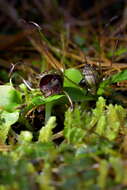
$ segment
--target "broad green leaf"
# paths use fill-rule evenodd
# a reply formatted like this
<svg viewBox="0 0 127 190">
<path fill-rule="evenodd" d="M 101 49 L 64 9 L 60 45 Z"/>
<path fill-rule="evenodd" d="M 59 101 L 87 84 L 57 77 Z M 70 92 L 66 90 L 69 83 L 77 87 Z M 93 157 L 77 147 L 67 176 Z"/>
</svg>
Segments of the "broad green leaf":
<svg viewBox="0 0 127 190">
<path fill-rule="evenodd" d="M 38 106 L 39 105 L 48 103 L 57 101 L 66 96 L 64 95 L 52 95 L 54 96 L 50 96 L 46 98 L 42 96 L 38 96 L 32 99 L 32 104 L 34 104 L 34 106 Z"/>
<path fill-rule="evenodd" d="M 1 111 L 0 118 L 0 142 L 4 143 L 6 139 L 11 126 L 13 124 L 18 120 L 19 116 L 19 111 L 12 112 L 12 113 L 5 111 Z"/>
<path fill-rule="evenodd" d="M 81 80 L 82 80 L 82 76 L 79 70 L 72 68 L 65 70 L 64 76 L 65 74 L 64 81 L 64 85 L 62 86 L 67 87 L 71 87 L 78 88 L 78 85 Z"/>
<path fill-rule="evenodd" d="M 22 100 L 20 92 L 15 89 L 13 89 L 15 88 L 9 85 L 0 85 L 0 109 L 5 110 L 11 112 L 15 111 L 13 110 L 16 109 L 22 102 Z"/>
<path fill-rule="evenodd" d="M 71 87 L 66 87 L 64 88 L 65 92 L 67 92 L 72 101 L 80 102 L 86 100 L 87 101 L 95 99 L 91 96 L 86 95 L 87 92 L 84 88 L 84 91 L 81 90 L 77 88 Z"/>
<path fill-rule="evenodd" d="M 52 128 L 53 130 L 56 126 L 56 117 L 52 116 L 53 117 L 50 117 L 46 125 L 41 128 L 39 135 L 39 137 L 38 141 L 43 142 L 48 142 L 52 140 Z"/>
</svg>

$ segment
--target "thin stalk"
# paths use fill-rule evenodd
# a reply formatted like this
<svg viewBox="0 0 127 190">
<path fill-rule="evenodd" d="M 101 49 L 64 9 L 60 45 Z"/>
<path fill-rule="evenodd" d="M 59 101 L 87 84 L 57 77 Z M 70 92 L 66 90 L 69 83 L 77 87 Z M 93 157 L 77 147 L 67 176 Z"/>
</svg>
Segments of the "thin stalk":
<svg viewBox="0 0 127 190">
<path fill-rule="evenodd" d="M 52 109 L 53 105 L 53 103 L 49 102 L 50 103 L 46 103 L 45 106 L 45 125 L 51 116 Z"/>
</svg>

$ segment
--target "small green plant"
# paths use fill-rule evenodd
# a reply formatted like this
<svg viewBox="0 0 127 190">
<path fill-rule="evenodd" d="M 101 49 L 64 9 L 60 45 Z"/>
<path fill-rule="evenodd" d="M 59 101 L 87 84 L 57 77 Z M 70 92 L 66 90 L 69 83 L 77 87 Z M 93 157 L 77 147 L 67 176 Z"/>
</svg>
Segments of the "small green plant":
<svg viewBox="0 0 127 190">
<path fill-rule="evenodd" d="M 122 81 L 127 79 L 126 70 L 118 73 L 105 80 L 100 82 L 96 94 L 91 94 L 91 93 L 87 85 L 85 88 L 81 88 L 79 84 L 83 77 L 79 70 L 72 68 L 64 71 L 63 85 L 60 93 L 45 97 L 39 88 L 29 89 L 23 84 L 19 85 L 18 90 L 9 84 L 0 86 L 0 151 L 0 167 L 1 171 L 0 186 L 1 189 L 29 189 L 35 187 L 35 189 L 68 189 L 75 189 L 79 190 L 86 189 L 108 189 L 116 187 L 117 188 L 120 184 L 123 188 L 127 183 L 127 173 L 123 154 L 126 155 L 126 145 L 125 141 L 127 134 L 127 124 L 126 120 L 127 116 L 127 110 L 120 105 L 108 104 L 103 96 L 108 86 L 114 83 Z M 42 121 L 41 126 L 37 131 L 33 131 L 35 126 L 31 121 L 36 117 L 36 111 L 42 106 L 44 106 L 44 118 Z M 63 115 L 57 110 L 57 106 L 64 106 Z M 63 119 L 63 123 L 58 124 L 57 115 Z M 71 107 L 68 97 L 70 98 L 73 104 L 73 110 Z M 91 101 L 94 102 L 94 106 L 90 107 Z M 121 138 L 123 143 L 118 143 Z M 18 127 L 18 132 L 14 129 Z M 32 112 L 32 120 L 30 117 Z M 22 125 L 25 128 L 22 130 Z"/>
<path fill-rule="evenodd" d="M 107 105 L 105 100 L 102 96 L 98 100 L 94 109 L 89 111 L 86 109 L 82 110 L 82 107 L 77 104 L 74 110 L 67 109 L 65 116 L 63 134 L 64 141 L 57 146 L 53 140 L 53 130 L 56 126 L 56 117 L 50 117 L 46 125 L 40 129 L 38 138 L 36 142 L 32 141 L 33 136 L 30 131 L 21 131 L 20 135 L 17 136 L 17 146 L 13 147 L 10 152 L 0 152 L 0 160 L 1 176 L 0 181 L 1 185 L 0 187 L 6 189 L 10 188 L 27 189 L 37 185 L 39 189 L 57 189 L 57 185 L 61 189 L 79 189 L 92 189 L 96 186 L 97 188 L 106 189 L 112 187 L 116 187 L 120 185 L 124 186 L 126 183 L 126 167 L 124 167 L 124 159 L 118 150 L 123 147 L 117 142 L 117 140 L 122 132 L 126 136 L 126 128 L 127 124 L 126 120 L 127 114 L 127 110 L 117 105 Z M 112 175 L 110 175 L 110 171 L 112 171 Z M 34 180 L 27 180 L 31 178 Z"/>
</svg>

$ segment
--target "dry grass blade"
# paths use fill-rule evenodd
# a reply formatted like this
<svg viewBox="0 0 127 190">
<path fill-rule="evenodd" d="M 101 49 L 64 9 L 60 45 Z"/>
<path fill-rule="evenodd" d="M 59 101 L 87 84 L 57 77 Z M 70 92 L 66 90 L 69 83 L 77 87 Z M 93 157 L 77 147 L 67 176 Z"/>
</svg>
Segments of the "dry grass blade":
<svg viewBox="0 0 127 190">
<path fill-rule="evenodd" d="M 32 33 L 28 33 L 27 37 L 28 37 L 32 44 L 39 53 L 44 56 L 46 60 L 48 65 L 48 70 L 51 67 L 57 70 L 63 71 L 64 69 L 62 64 L 50 53 L 49 49 L 49 45 L 45 40 L 40 37 L 42 37 L 40 32 L 42 31 L 37 31 L 37 29 L 32 27 L 31 29 L 31 24 L 27 24 L 28 29 L 25 30 L 30 30 L 31 32 Z M 32 21 L 31 23 L 33 24 Z"/>
</svg>

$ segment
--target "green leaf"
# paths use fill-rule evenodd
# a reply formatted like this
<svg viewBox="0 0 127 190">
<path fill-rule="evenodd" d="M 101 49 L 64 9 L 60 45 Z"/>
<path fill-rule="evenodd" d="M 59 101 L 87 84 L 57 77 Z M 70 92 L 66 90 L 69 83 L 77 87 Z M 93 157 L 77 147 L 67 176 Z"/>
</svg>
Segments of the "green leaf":
<svg viewBox="0 0 127 190">
<path fill-rule="evenodd" d="M 107 79 L 100 83 L 97 93 L 98 95 L 102 95 L 110 84 L 116 83 L 119 82 L 126 80 L 127 80 L 127 69 L 125 70 L 124 70 L 120 72 L 113 75 Z"/>
<path fill-rule="evenodd" d="M 124 70 L 118 73 L 111 76 L 111 83 L 122 82 L 120 81 L 127 80 L 127 69 L 125 70 Z"/>
<path fill-rule="evenodd" d="M 9 85 L 0 85 L 0 109 L 7 110 L 5 111 L 13 112 L 15 108 L 16 109 L 22 102 L 21 93 L 18 91 L 14 89 L 15 88 Z"/>
<path fill-rule="evenodd" d="M 107 56 L 109 57 L 116 56 L 120 56 L 125 53 L 127 52 L 127 48 L 121 47 L 119 49 L 114 52 L 115 51 L 110 51 Z"/>
<path fill-rule="evenodd" d="M 64 77 L 64 85 L 62 86 L 67 87 L 71 87 L 78 88 L 78 85 L 81 80 L 82 80 L 82 76 L 79 70 L 72 68 L 66 70 L 65 71 L 64 75 L 67 77 Z"/>
<path fill-rule="evenodd" d="M 39 138 L 38 141 L 43 142 L 48 142 L 52 140 L 52 128 L 53 130 L 56 126 L 56 117 L 52 117 L 54 116 L 50 117 L 46 125 L 42 127 L 39 134 Z"/>
<path fill-rule="evenodd" d="M 18 120 L 19 116 L 19 111 L 12 112 L 12 113 L 5 111 L 1 111 L 0 118 L 0 142 L 4 143 L 6 139 L 11 126 L 13 124 Z"/>
<path fill-rule="evenodd" d="M 32 104 L 34 104 L 34 106 L 37 106 L 48 103 L 55 101 L 57 101 L 66 96 L 64 95 L 52 95 L 54 96 L 50 96 L 46 98 L 42 96 L 38 96 L 32 99 Z"/>
<path fill-rule="evenodd" d="M 109 86 L 112 82 L 111 83 L 111 78 L 109 78 L 103 81 L 99 84 L 99 87 L 97 91 L 97 95 L 100 95 L 104 94 L 104 93 L 107 88 L 107 86 Z"/>
<path fill-rule="evenodd" d="M 93 97 L 86 95 L 87 91 L 85 89 L 84 91 L 77 88 L 71 87 L 65 87 L 64 89 L 68 94 L 70 97 L 72 101 L 80 102 L 85 100 L 88 101 L 92 99 L 93 101 Z"/>
</svg>

